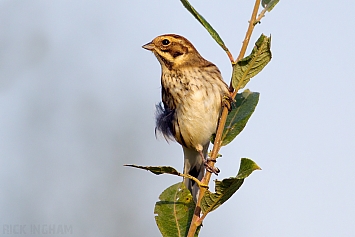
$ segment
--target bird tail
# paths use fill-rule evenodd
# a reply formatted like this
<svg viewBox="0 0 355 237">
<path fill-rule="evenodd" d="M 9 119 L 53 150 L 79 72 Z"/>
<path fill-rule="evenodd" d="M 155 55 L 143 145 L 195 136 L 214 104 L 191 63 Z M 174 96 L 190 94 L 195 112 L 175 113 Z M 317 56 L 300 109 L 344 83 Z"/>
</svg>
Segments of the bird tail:
<svg viewBox="0 0 355 237">
<path fill-rule="evenodd" d="M 196 178 L 201 181 L 204 176 L 205 170 L 204 163 L 204 159 L 208 158 L 207 157 L 207 153 L 209 144 L 208 142 L 203 148 L 202 152 L 204 156 L 204 158 L 202 158 L 199 152 L 194 149 L 191 149 L 183 146 L 184 158 L 184 174 L 188 174 Z M 195 181 L 192 180 L 184 177 L 184 181 L 185 185 L 190 191 L 194 199 L 195 203 L 196 203 L 198 198 L 199 192 L 199 188 Z"/>
</svg>

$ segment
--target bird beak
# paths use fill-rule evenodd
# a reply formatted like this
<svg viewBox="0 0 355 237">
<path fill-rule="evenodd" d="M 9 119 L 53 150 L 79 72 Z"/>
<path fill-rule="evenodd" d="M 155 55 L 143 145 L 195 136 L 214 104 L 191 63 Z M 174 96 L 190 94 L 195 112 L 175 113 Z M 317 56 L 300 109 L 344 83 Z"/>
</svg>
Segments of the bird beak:
<svg viewBox="0 0 355 237">
<path fill-rule="evenodd" d="M 154 49 L 154 45 L 151 41 L 150 43 L 148 43 L 142 46 L 142 48 L 152 51 Z"/>
</svg>

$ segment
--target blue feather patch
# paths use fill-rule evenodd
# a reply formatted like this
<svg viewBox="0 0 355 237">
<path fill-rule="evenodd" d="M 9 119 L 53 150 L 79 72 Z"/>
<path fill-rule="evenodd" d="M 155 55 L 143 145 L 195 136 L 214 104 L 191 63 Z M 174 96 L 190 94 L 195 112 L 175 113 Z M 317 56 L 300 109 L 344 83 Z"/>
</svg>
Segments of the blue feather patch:
<svg viewBox="0 0 355 237">
<path fill-rule="evenodd" d="M 156 104 L 156 121 L 155 136 L 157 132 L 157 131 L 161 132 L 165 139 L 167 140 L 169 139 L 174 140 L 173 123 L 173 122 L 175 115 L 175 110 L 170 109 L 165 107 L 163 103 L 160 103 Z"/>
</svg>

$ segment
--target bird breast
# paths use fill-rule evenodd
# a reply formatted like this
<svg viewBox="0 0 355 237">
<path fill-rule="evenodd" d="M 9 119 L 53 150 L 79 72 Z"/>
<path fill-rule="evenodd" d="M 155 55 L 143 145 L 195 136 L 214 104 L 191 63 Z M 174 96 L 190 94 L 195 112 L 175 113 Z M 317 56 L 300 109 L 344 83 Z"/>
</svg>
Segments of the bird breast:
<svg viewBox="0 0 355 237">
<path fill-rule="evenodd" d="M 224 93 L 228 92 L 226 85 L 221 79 L 218 69 L 217 72 L 192 67 L 181 70 L 167 70 L 162 72 L 162 98 L 165 105 L 170 109 L 175 109 L 175 114 L 173 124 L 173 133 L 175 138 L 180 144 L 190 148 L 195 148 L 208 143 L 212 134 L 215 133 L 221 110 L 221 103 Z"/>
</svg>

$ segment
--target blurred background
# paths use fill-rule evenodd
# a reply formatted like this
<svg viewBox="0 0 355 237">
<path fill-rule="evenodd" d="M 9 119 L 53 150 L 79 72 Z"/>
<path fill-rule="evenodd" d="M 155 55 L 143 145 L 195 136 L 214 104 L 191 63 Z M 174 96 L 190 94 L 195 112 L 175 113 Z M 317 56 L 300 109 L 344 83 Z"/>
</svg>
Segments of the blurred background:
<svg viewBox="0 0 355 237">
<path fill-rule="evenodd" d="M 231 69 L 228 57 L 203 28 L 186 10 L 179 1 L 143 0 L 98 1 L 60 0 L 0 0 L 0 190 L 0 236 L 12 236 L 22 224 L 24 231 L 16 236 L 32 236 L 31 226 L 58 228 L 60 225 L 70 231 L 65 235 L 82 236 L 161 236 L 154 220 L 154 205 L 163 189 L 182 180 L 172 175 L 157 176 L 145 171 L 124 167 L 123 164 L 155 165 L 170 165 L 182 171 L 183 164 L 182 150 L 179 145 L 154 136 L 154 122 L 155 104 L 160 101 L 160 66 L 154 55 L 140 47 L 158 35 L 169 33 L 181 34 L 190 40 L 204 57 L 218 65 L 226 81 L 230 81 Z M 355 125 L 354 67 L 355 55 L 353 21 L 354 1 L 344 1 L 338 4 L 333 1 L 281 1 L 255 28 L 250 47 L 261 34 L 272 35 L 273 58 L 270 64 L 248 84 L 247 88 L 261 93 L 259 104 L 244 131 L 229 145 L 221 150 L 223 156 L 216 165 L 222 170 L 219 179 L 236 175 L 241 157 L 251 157 L 263 170 L 252 174 L 233 198 L 208 216 L 201 231 L 201 236 L 354 236 L 355 204 Z M 191 0 L 191 4 L 212 24 L 236 58 L 238 54 L 252 10 L 253 1 L 215 1 Z M 52 232 L 52 236 L 64 236 L 57 230 Z"/>
</svg>

